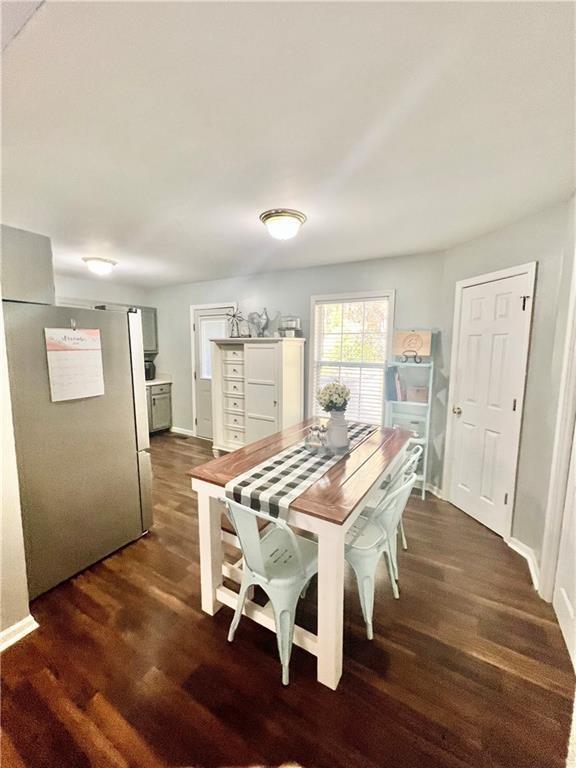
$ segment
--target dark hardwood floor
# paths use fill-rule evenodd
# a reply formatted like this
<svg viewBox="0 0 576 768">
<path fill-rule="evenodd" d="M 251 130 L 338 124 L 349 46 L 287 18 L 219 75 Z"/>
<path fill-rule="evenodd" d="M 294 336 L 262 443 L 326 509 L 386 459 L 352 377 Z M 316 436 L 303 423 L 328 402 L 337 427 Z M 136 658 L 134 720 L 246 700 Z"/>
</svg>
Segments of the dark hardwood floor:
<svg viewBox="0 0 576 768">
<path fill-rule="evenodd" d="M 45 768 L 196 766 L 205 767 L 279 765 L 293 760 L 306 768 L 410 768 L 510 766 L 516 768 L 554 768 L 564 766 L 575 680 L 552 609 L 533 590 L 525 562 L 493 534 L 443 501 L 412 499 L 404 521 L 410 550 L 399 555 L 401 599 L 394 601 L 382 567 L 375 604 L 374 641 L 367 642 L 354 583 L 347 577 L 344 675 L 336 693 L 316 683 L 314 658 L 296 647 L 293 652 L 290 687 L 282 688 L 274 634 L 244 619 L 231 646 L 225 639 L 232 612 L 226 607 L 213 619 L 200 611 L 196 506 L 185 471 L 211 456 L 205 443 L 168 434 L 153 438 L 155 524 L 152 533 L 34 601 L 31 609 L 41 628 L 2 654 L 2 766 Z M 315 593 L 311 589 L 300 609 L 299 622 L 313 624 Z"/>
</svg>

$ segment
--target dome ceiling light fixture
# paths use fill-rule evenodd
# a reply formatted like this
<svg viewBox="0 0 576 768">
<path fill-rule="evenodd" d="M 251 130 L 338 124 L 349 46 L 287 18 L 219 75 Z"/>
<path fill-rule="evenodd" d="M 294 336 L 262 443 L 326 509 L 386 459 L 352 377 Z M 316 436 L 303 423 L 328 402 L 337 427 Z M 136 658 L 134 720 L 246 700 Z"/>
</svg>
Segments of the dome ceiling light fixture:
<svg viewBox="0 0 576 768">
<path fill-rule="evenodd" d="M 83 260 L 91 272 L 100 276 L 109 275 L 118 262 L 112 260 L 99 257 L 84 257 Z"/>
<path fill-rule="evenodd" d="M 307 219 L 306 215 L 299 211 L 291 209 L 280 208 L 278 209 L 271 209 L 262 213 L 259 218 L 266 227 L 270 235 L 277 240 L 287 240 L 296 236 L 300 229 Z"/>
</svg>

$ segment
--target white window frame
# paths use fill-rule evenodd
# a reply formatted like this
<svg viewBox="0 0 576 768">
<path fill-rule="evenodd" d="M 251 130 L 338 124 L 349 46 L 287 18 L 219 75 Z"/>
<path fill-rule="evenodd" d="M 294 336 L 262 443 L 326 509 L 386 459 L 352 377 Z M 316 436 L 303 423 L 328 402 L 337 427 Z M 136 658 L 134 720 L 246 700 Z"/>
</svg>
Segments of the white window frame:
<svg viewBox="0 0 576 768">
<path fill-rule="evenodd" d="M 391 359 L 395 326 L 395 289 L 332 294 L 312 295 L 310 299 L 310 326 L 308 360 L 308 383 L 307 414 L 309 418 L 314 416 L 314 402 L 315 396 L 314 385 L 316 324 L 316 305 L 320 303 L 332 302 L 336 303 L 360 301 L 380 298 L 389 300 L 389 314 L 386 362 Z"/>
</svg>

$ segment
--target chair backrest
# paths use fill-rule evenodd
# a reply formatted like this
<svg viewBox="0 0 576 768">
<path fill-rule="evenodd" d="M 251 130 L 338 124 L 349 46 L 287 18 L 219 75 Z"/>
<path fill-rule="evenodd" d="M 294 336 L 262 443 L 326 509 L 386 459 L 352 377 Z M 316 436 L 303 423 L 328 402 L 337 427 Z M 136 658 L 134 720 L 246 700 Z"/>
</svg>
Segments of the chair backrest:
<svg viewBox="0 0 576 768">
<path fill-rule="evenodd" d="M 249 569 L 268 581 L 262 548 L 260 532 L 258 526 L 258 518 L 265 520 L 288 533 L 289 540 L 300 568 L 303 572 L 301 555 L 295 535 L 288 525 L 284 520 L 273 517 L 266 513 L 252 509 L 227 498 L 222 500 L 225 504 L 231 521 L 237 534 L 245 562 Z"/>
<path fill-rule="evenodd" d="M 412 472 L 397 488 L 387 493 L 375 509 L 372 519 L 385 529 L 389 536 L 394 535 L 399 523 L 417 478 L 416 472 Z"/>
<path fill-rule="evenodd" d="M 423 447 L 420 445 L 416 445 L 408 454 L 406 459 L 398 470 L 394 475 L 388 484 L 387 491 L 391 492 L 397 489 L 416 469 L 421 456 L 423 452 Z"/>
<path fill-rule="evenodd" d="M 378 516 L 377 510 L 381 507 L 394 491 L 398 489 L 409 477 L 415 471 L 423 450 L 422 445 L 416 445 L 408 453 L 401 466 L 399 467 L 385 486 L 375 488 L 369 496 L 366 505 L 370 510 L 368 517 L 375 520 Z"/>
</svg>

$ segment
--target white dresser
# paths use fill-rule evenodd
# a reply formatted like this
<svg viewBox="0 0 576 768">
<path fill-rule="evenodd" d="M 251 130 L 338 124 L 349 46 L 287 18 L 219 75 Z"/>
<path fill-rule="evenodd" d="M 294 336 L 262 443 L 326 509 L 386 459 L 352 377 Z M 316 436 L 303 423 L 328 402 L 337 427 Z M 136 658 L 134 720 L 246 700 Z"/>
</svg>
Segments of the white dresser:
<svg viewBox="0 0 576 768">
<path fill-rule="evenodd" d="M 263 338 L 213 340 L 212 373 L 213 452 L 216 457 L 223 451 L 231 451 L 293 425 L 303 419 L 304 407 L 304 338 Z"/>
</svg>

